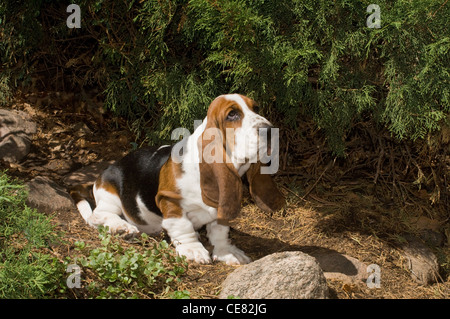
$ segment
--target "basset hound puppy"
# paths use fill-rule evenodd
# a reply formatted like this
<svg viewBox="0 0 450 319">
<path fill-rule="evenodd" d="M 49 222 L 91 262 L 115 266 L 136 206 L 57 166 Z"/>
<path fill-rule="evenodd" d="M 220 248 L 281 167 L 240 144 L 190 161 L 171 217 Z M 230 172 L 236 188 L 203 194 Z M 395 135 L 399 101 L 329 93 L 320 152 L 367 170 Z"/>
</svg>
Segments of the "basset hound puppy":
<svg viewBox="0 0 450 319">
<path fill-rule="evenodd" d="M 251 98 L 236 94 L 218 96 L 210 105 L 206 117 L 190 136 L 185 138 L 173 146 L 145 147 L 132 152 L 114 164 L 109 166 L 98 178 L 93 186 L 93 201 L 84 187 L 76 187 L 70 191 L 83 218 L 90 225 L 96 227 L 100 225 L 108 226 L 110 232 L 131 235 L 141 232 L 152 234 L 158 233 L 163 229 L 167 232 L 178 254 L 198 263 L 211 263 L 210 254 L 199 241 L 196 230 L 206 224 L 207 235 L 213 247 L 213 260 L 223 261 L 229 264 L 247 264 L 252 260 L 242 251 L 230 243 L 228 221 L 236 217 L 240 210 L 242 195 L 242 176 L 246 174 L 251 195 L 258 206 L 265 211 L 274 211 L 280 209 L 285 203 L 284 197 L 273 182 L 270 175 L 261 173 L 264 166 L 258 158 L 258 153 L 263 146 L 270 151 L 270 143 L 260 138 L 259 130 L 269 130 L 273 127 L 268 120 L 256 113 L 256 104 Z M 183 150 L 174 153 L 174 149 Z"/>
</svg>

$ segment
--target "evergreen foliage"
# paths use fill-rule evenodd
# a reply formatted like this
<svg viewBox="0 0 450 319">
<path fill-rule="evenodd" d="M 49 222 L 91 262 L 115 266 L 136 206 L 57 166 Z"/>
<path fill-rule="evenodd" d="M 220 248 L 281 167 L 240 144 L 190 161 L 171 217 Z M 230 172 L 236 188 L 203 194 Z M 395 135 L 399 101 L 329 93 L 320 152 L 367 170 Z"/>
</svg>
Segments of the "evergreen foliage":
<svg viewBox="0 0 450 319">
<path fill-rule="evenodd" d="M 344 155 L 346 135 L 356 121 L 369 118 L 386 127 L 399 139 L 423 139 L 427 133 L 439 129 L 449 113 L 450 97 L 450 40 L 448 22 L 450 18 L 449 4 L 440 0 L 418 0 L 376 1 L 381 9 L 381 28 L 368 28 L 366 24 L 369 1 L 285 0 L 252 1 L 248 0 L 160 0 L 130 1 L 108 0 L 79 0 L 82 13 L 82 29 L 67 29 L 66 24 L 66 2 L 37 0 L 22 2 L 1 0 L 0 11 L 1 44 L 0 49 L 3 73 L 0 84 L 6 83 L 5 76 L 10 76 L 10 84 L 17 85 L 19 79 L 24 81 L 37 62 L 44 62 L 49 70 L 53 60 L 55 68 L 71 78 L 73 86 L 100 85 L 104 90 L 106 107 L 134 121 L 139 130 L 146 128 L 151 142 L 170 138 L 170 131 L 180 126 L 192 129 L 193 120 L 202 118 L 211 99 L 222 93 L 237 92 L 251 96 L 264 106 L 263 113 L 278 124 L 294 128 L 299 117 L 312 117 L 326 133 L 331 148 L 339 155 Z"/>
</svg>

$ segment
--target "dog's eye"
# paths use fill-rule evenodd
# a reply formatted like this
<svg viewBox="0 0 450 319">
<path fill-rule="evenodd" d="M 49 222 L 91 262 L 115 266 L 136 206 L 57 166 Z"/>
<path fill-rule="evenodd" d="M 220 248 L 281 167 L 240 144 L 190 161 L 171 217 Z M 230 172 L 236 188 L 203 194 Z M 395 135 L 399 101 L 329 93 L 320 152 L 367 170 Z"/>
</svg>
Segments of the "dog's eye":
<svg viewBox="0 0 450 319">
<path fill-rule="evenodd" d="M 240 115 L 238 111 L 234 110 L 233 110 L 229 112 L 226 119 L 229 121 L 236 121 L 240 119 Z"/>
</svg>

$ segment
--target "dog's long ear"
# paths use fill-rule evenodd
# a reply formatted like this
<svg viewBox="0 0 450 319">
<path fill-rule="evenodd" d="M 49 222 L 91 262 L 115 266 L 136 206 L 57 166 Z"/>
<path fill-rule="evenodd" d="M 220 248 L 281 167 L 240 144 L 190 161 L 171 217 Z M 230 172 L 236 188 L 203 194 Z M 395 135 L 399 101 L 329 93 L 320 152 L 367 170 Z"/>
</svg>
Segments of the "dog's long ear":
<svg viewBox="0 0 450 319">
<path fill-rule="evenodd" d="M 259 208 L 266 212 L 273 212 L 278 210 L 282 208 L 285 204 L 285 199 L 284 197 L 277 187 L 272 178 L 270 174 L 261 174 L 261 162 L 256 163 L 251 165 L 249 169 L 246 174 L 249 183 L 249 187 L 250 193 L 253 199 Z"/>
<path fill-rule="evenodd" d="M 221 130 L 209 124 L 198 140 L 200 163 L 199 162 L 200 174 L 200 183 L 203 202 L 208 205 L 217 208 L 217 218 L 219 223 L 227 224 L 228 221 L 238 216 L 240 211 L 242 195 L 242 181 L 236 169 L 227 158 L 227 156 L 223 141 L 223 135 Z"/>
</svg>

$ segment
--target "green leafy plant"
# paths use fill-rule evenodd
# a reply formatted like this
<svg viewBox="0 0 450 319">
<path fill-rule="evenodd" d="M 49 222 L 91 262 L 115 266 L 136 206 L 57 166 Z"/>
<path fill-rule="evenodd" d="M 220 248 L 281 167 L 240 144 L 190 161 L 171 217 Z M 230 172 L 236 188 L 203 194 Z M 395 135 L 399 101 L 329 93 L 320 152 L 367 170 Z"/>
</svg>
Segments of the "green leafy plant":
<svg viewBox="0 0 450 319">
<path fill-rule="evenodd" d="M 155 298 L 159 297 L 174 298 L 182 298 L 190 296 L 187 291 L 174 290 L 172 286 L 179 282 L 187 269 L 187 264 L 183 258 L 177 256 L 166 241 L 157 242 L 143 233 L 137 241 L 145 248 L 143 252 L 132 246 L 124 248 L 118 238 L 108 233 L 106 227 L 99 227 L 99 237 L 101 241 L 101 247 L 87 247 L 85 243 L 80 241 L 75 243 L 76 248 L 81 252 L 85 252 L 86 256 L 76 258 L 75 263 L 79 264 L 92 275 L 86 287 L 90 296 L 97 298 Z"/>
<path fill-rule="evenodd" d="M 16 181 L 12 180 L 4 173 L 0 171 L 0 298 L 41 298 L 52 297 L 62 278 L 64 271 L 62 263 L 55 258 L 45 250 L 50 242 L 54 243 L 58 242 L 57 232 L 48 217 L 25 205 L 26 192 L 23 186 Z"/>
</svg>

